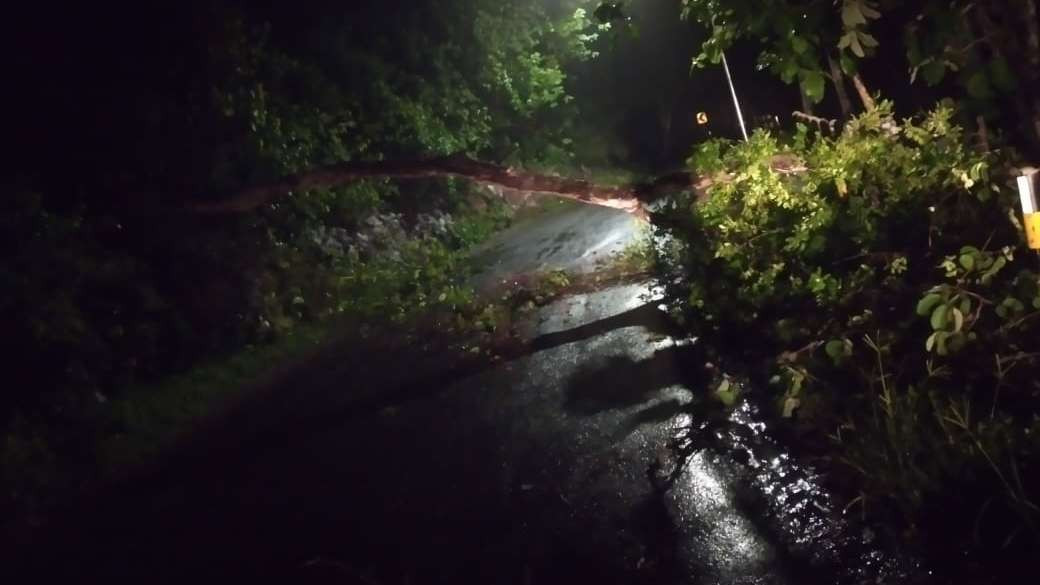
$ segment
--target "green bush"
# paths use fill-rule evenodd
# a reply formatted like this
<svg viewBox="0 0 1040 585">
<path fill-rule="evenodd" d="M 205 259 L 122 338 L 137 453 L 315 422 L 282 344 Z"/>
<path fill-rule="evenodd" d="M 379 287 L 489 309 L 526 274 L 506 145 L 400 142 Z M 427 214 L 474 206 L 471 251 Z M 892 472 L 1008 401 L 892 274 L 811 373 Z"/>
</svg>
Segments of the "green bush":
<svg viewBox="0 0 1040 585">
<path fill-rule="evenodd" d="M 929 522 L 947 522 L 954 530 L 932 530 L 932 536 L 986 544 L 1035 533 L 1038 509 L 1031 493 L 1040 477 L 1037 429 L 1040 412 L 1040 390 L 1033 379 L 1040 354 L 1034 351 L 1040 305 L 1033 255 L 1025 248 L 1007 165 L 1001 156 L 969 150 L 949 108 L 942 105 L 919 120 L 894 121 L 889 103 L 854 120 L 835 138 L 815 136 L 802 126 L 787 145 L 764 132 L 756 132 L 747 143 L 708 142 L 689 160 L 696 171 L 715 178 L 705 201 L 676 203 L 657 217 L 660 225 L 680 243 L 670 262 L 673 305 L 691 325 L 747 352 L 753 348 L 773 357 L 772 383 L 779 413 L 808 438 L 829 442 L 838 460 L 857 473 L 858 502 L 878 513 L 894 513 L 911 530 Z M 953 503 L 964 513 L 953 517 L 941 512 Z"/>
</svg>

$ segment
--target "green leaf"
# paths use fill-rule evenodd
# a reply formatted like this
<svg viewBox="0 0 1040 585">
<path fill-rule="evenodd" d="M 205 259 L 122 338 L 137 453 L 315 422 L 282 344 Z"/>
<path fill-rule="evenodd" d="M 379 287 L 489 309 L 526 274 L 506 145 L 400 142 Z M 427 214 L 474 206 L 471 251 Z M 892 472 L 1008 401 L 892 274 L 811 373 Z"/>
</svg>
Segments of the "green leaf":
<svg viewBox="0 0 1040 585">
<path fill-rule="evenodd" d="M 860 9 L 862 13 L 866 18 L 871 19 L 878 19 L 881 17 L 881 13 L 876 10 L 867 3 L 865 2 L 861 4 Z"/>
<path fill-rule="evenodd" d="M 981 275 L 981 280 L 984 284 L 988 284 L 997 273 L 1006 265 L 1007 261 L 1004 256 L 998 256 L 996 259 L 986 272 Z"/>
<path fill-rule="evenodd" d="M 948 323 L 949 310 L 949 306 L 945 304 L 941 304 L 933 310 L 930 319 L 931 326 L 935 330 L 941 330 L 945 329 Z"/>
<path fill-rule="evenodd" d="M 1018 87 L 1018 82 L 1017 78 L 1011 69 L 1006 59 L 1001 56 L 992 60 L 989 65 L 989 73 L 994 87 L 1001 93 L 1013 93 Z"/>
<path fill-rule="evenodd" d="M 847 75 L 851 76 L 856 74 L 858 70 L 855 59 L 852 58 L 843 51 L 839 60 L 842 72 Z"/>
<path fill-rule="evenodd" d="M 850 48 L 857 57 L 861 58 L 865 57 L 865 52 L 860 43 L 858 35 L 854 31 L 851 33 Z"/>
<path fill-rule="evenodd" d="M 784 400 L 782 412 L 782 416 L 785 418 L 792 418 L 795 410 L 800 406 L 800 399 L 790 396 Z"/>
<path fill-rule="evenodd" d="M 828 356 L 835 360 L 836 360 L 844 356 L 844 342 L 840 340 L 830 340 L 825 346 L 825 350 Z"/>
<path fill-rule="evenodd" d="M 857 31 L 858 40 L 859 40 L 862 46 L 869 48 L 876 48 L 879 44 L 875 37 L 867 33 L 861 31 Z"/>
<path fill-rule="evenodd" d="M 964 315 L 958 308 L 954 308 L 950 311 L 953 316 L 954 323 L 954 327 L 953 332 L 956 333 L 960 332 L 963 327 L 964 321 Z"/>
<path fill-rule="evenodd" d="M 948 354 L 947 341 L 949 337 L 950 333 L 943 331 L 939 331 L 935 334 L 936 336 L 935 347 L 937 355 L 944 356 Z"/>
<path fill-rule="evenodd" d="M 866 19 L 861 10 L 860 2 L 857 0 L 845 0 L 841 15 L 843 24 L 848 28 L 852 28 L 858 25 L 866 24 Z"/>
<path fill-rule="evenodd" d="M 791 38 L 791 42 L 792 48 L 795 53 L 800 55 L 803 54 L 810 49 L 810 43 L 803 38 L 799 36 L 795 36 Z"/>
<path fill-rule="evenodd" d="M 736 402 L 739 396 L 739 386 L 730 382 L 729 378 L 724 378 L 717 388 L 715 393 L 718 399 L 726 406 L 733 406 Z"/>
<path fill-rule="evenodd" d="M 943 61 L 933 59 L 920 66 L 921 71 L 926 83 L 930 86 L 934 86 L 941 82 L 945 75 L 947 67 Z"/>
<path fill-rule="evenodd" d="M 855 34 L 854 31 L 850 31 L 845 34 L 839 39 L 838 48 L 842 50 L 848 48 L 851 44 L 853 38 L 855 38 Z"/>
<path fill-rule="evenodd" d="M 993 97 L 992 89 L 989 81 L 985 73 L 980 71 L 972 75 L 966 83 L 966 88 L 969 95 L 973 98 L 980 100 L 987 100 Z"/>
<path fill-rule="evenodd" d="M 819 102 L 824 98 L 825 84 L 825 77 L 818 71 L 803 69 L 801 72 L 801 87 L 806 96 L 815 103 Z"/>
<path fill-rule="evenodd" d="M 935 293 L 930 293 L 923 297 L 918 303 L 916 309 L 916 313 L 920 316 L 928 316 L 937 304 L 942 301 L 942 296 Z"/>
<path fill-rule="evenodd" d="M 972 254 L 960 254 L 959 261 L 962 267 L 967 271 L 972 271 L 975 267 L 975 256 Z"/>
<path fill-rule="evenodd" d="M 862 46 L 859 31 L 851 30 L 847 32 L 839 39 L 838 48 L 843 50 L 847 48 L 851 50 L 853 54 L 860 58 L 865 57 L 865 52 Z"/>
</svg>

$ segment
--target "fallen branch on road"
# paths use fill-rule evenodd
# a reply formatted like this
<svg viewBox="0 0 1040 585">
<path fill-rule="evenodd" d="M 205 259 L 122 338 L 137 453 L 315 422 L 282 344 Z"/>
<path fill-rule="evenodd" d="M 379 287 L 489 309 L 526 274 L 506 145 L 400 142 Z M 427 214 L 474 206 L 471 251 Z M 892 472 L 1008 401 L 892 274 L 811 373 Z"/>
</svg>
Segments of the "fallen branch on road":
<svg viewBox="0 0 1040 585">
<path fill-rule="evenodd" d="M 439 158 L 387 161 L 351 161 L 320 167 L 284 178 L 275 182 L 246 188 L 225 199 L 189 204 L 189 211 L 205 214 L 231 214 L 249 212 L 284 197 L 313 189 L 335 187 L 370 178 L 417 179 L 439 177 L 457 177 L 488 185 L 571 199 L 583 203 L 619 209 L 646 218 L 645 205 L 669 192 L 694 191 L 701 199 L 711 185 L 726 178 L 700 177 L 691 172 L 679 171 L 660 176 L 648 182 L 624 186 L 597 185 L 586 180 L 539 173 L 476 160 L 464 155 L 453 155 Z M 785 171 L 785 165 L 781 160 L 776 166 L 779 172 Z"/>
</svg>

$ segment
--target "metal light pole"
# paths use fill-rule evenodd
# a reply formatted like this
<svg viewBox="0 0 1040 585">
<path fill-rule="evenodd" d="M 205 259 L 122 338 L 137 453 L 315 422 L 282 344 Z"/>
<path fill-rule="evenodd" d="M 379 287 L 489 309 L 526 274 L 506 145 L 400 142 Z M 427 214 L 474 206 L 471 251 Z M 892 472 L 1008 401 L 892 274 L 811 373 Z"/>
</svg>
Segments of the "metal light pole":
<svg viewBox="0 0 1040 585">
<path fill-rule="evenodd" d="M 721 52 L 722 62 L 733 101 L 742 135 L 744 140 L 748 142 L 748 136 L 737 95 L 725 54 Z"/>
</svg>

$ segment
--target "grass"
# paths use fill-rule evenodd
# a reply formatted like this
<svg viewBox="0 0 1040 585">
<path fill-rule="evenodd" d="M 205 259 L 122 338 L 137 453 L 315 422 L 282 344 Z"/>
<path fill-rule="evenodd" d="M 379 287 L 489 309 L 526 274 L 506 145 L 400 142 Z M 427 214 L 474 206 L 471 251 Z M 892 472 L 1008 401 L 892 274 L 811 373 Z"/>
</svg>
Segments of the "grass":
<svg viewBox="0 0 1040 585">
<path fill-rule="evenodd" d="M 54 503 L 83 488 L 103 482 L 154 458 L 204 421 L 247 395 L 290 364 L 299 363 L 315 353 L 330 336 L 332 328 L 327 324 L 310 324 L 295 329 L 269 344 L 247 347 L 229 356 L 204 363 L 155 383 L 128 388 L 120 396 L 71 422 L 18 416 L 13 420 L 4 434 L 0 452 L 0 484 L 4 489 L 0 519 L 11 519 L 25 513 L 32 517 L 44 512 Z"/>
<path fill-rule="evenodd" d="M 640 228 L 640 233 L 636 239 L 620 251 L 613 254 L 606 266 L 606 271 L 611 273 L 627 275 L 646 274 L 650 272 L 654 265 L 655 257 L 653 238 L 650 225 L 646 224 Z"/>
<path fill-rule="evenodd" d="M 98 465 L 103 474 L 143 463 L 166 449 L 179 437 L 189 432 L 209 416 L 219 412 L 288 365 L 304 361 L 315 353 L 331 336 L 332 326 L 324 323 L 299 326 L 271 344 L 248 347 L 226 358 L 201 364 L 182 374 L 176 375 L 151 386 L 132 389 L 111 405 L 105 426 L 115 432 L 100 435 L 97 446 Z"/>
<path fill-rule="evenodd" d="M 31 519 L 84 488 L 102 483 L 155 459 L 211 419 L 248 398 L 294 366 L 310 360 L 332 341 L 339 331 L 355 331 L 356 322 L 386 323 L 420 321 L 425 313 L 453 313 L 471 330 L 474 326 L 474 302 L 472 292 L 460 285 L 469 268 L 464 259 L 469 248 L 505 227 L 509 220 L 502 205 L 493 205 L 485 210 L 460 216 L 453 231 L 456 244 L 419 240 L 401 248 L 399 261 L 380 257 L 339 278 L 347 287 L 334 292 L 342 298 L 337 315 L 300 322 L 278 333 L 273 341 L 252 345 L 198 364 L 181 373 L 152 382 L 123 388 L 110 399 L 102 398 L 72 407 L 67 417 L 21 415 L 14 417 L 0 435 L 0 523 L 20 517 Z"/>
<path fill-rule="evenodd" d="M 231 354 L 200 363 L 186 371 L 154 382 L 125 388 L 114 398 L 90 406 L 90 412 L 77 414 L 73 422 L 17 416 L 0 437 L 0 488 L 0 521 L 28 513 L 30 517 L 44 513 L 50 506 L 88 486 L 99 484 L 157 458 L 209 420 L 250 396 L 293 366 L 308 361 L 331 341 L 335 331 L 348 330 L 343 323 L 362 314 L 367 305 L 354 297 L 351 310 L 334 319 L 299 323 L 267 343 L 247 346 Z M 461 339 L 479 332 L 482 345 L 491 346 L 502 343 L 518 310 L 546 303 L 569 293 L 595 289 L 633 274 L 645 274 L 651 262 L 651 242 L 648 233 L 610 259 L 597 274 L 577 276 L 558 271 L 535 275 L 523 290 L 479 308 L 471 294 L 463 294 L 450 273 L 467 271 L 467 263 L 444 257 L 439 263 L 428 257 L 430 245 L 423 248 L 427 255 L 401 255 L 410 262 L 422 261 L 423 280 L 443 288 L 426 290 L 415 288 L 412 299 L 401 299 L 416 314 L 450 311 Z M 505 226 L 500 209 L 484 216 L 464 218 L 457 228 L 464 247 L 470 247 Z M 566 199 L 541 197 L 537 204 L 520 210 L 513 219 L 513 224 L 582 204 Z M 353 291 L 362 297 L 381 296 L 379 308 L 386 304 L 385 290 L 402 278 L 385 266 L 369 275 L 380 282 Z"/>
</svg>

